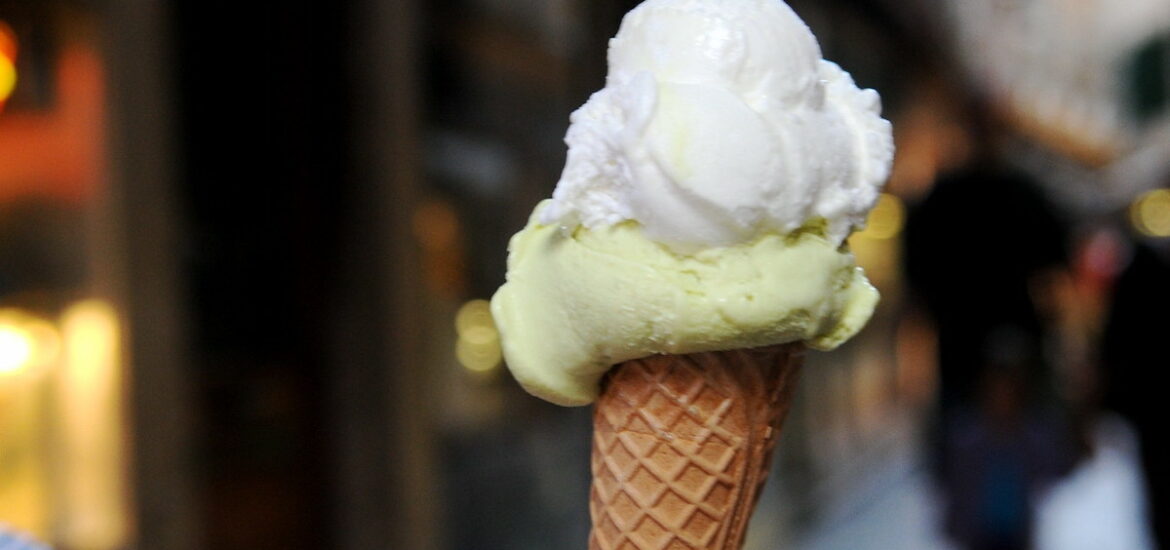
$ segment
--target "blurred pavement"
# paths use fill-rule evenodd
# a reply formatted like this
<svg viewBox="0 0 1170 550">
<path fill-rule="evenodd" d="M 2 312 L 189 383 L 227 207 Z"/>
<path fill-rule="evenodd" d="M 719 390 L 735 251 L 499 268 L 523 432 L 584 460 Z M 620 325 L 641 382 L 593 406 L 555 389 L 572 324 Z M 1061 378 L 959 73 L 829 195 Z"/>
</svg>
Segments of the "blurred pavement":
<svg viewBox="0 0 1170 550">
<path fill-rule="evenodd" d="M 1035 549 L 1043 550 L 1150 550 L 1154 548 L 1147 528 L 1140 520 L 1145 513 L 1144 492 L 1131 429 L 1117 417 L 1105 416 L 1097 422 L 1094 437 L 1096 452 L 1049 492 L 1039 504 Z M 842 502 L 794 546 L 802 550 L 956 550 L 936 528 L 939 509 L 928 474 L 915 450 L 905 447 L 885 458 L 886 463 L 874 467 L 868 483 L 863 483 L 849 502 Z"/>
</svg>

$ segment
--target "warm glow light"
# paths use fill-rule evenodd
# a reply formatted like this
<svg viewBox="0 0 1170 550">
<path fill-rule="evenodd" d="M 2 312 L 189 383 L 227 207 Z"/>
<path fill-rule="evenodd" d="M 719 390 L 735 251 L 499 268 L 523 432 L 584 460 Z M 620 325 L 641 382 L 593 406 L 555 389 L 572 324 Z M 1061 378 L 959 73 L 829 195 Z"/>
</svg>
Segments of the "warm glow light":
<svg viewBox="0 0 1170 550">
<path fill-rule="evenodd" d="M 455 325 L 458 336 L 456 344 L 456 358 L 465 369 L 478 373 L 487 373 L 493 371 L 501 364 L 502 358 L 498 332 L 490 311 L 490 303 L 486 300 L 478 299 L 469 301 L 461 307 L 455 318 Z"/>
<path fill-rule="evenodd" d="M 69 345 L 68 356 L 69 363 L 84 365 L 84 372 L 103 368 L 102 363 L 116 356 L 119 333 L 116 314 L 109 304 L 96 300 L 86 300 L 73 305 L 63 315 L 62 324 L 67 336 Z"/>
<path fill-rule="evenodd" d="M 461 337 L 469 331 L 478 328 L 488 327 L 495 331 L 494 322 L 491 316 L 490 307 L 490 302 L 482 299 L 476 299 L 468 302 L 461 307 L 456 316 L 455 323 L 457 332 Z"/>
<path fill-rule="evenodd" d="M 859 235 L 863 237 L 882 240 L 891 239 L 897 237 L 903 228 L 905 216 L 905 208 L 901 199 L 891 194 L 883 193 L 871 212 L 867 221 L 867 226 Z"/>
<path fill-rule="evenodd" d="M 0 375 L 17 373 L 27 367 L 33 354 L 33 344 L 30 334 L 18 327 L 7 325 L 0 325 Z"/>
<path fill-rule="evenodd" d="M 892 284 L 896 284 L 899 270 L 900 246 L 899 236 L 904 228 L 906 214 L 904 203 L 898 196 L 888 193 L 882 193 L 871 211 L 864 229 L 852 235 L 849 240 L 850 247 L 857 259 L 857 264 L 864 268 L 871 281 L 880 288 L 887 288 Z"/>
<path fill-rule="evenodd" d="M 1131 205 L 1130 212 L 1130 220 L 1135 229 L 1144 235 L 1151 237 L 1170 237 L 1170 189 L 1158 189 L 1144 194 Z"/>
<path fill-rule="evenodd" d="M 22 308 L 0 308 L 0 522 L 40 537 L 48 536 L 52 506 L 50 480 L 51 466 L 47 457 L 49 424 L 44 390 L 51 384 L 61 345 L 60 334 L 55 324 Z"/>
<path fill-rule="evenodd" d="M 462 339 L 457 342 L 456 349 L 456 356 L 462 366 L 472 372 L 483 373 L 493 372 L 500 364 L 503 357 L 499 345 L 477 345 Z"/>
<path fill-rule="evenodd" d="M 6 24 L 0 21 L 0 106 L 11 96 L 17 82 L 17 73 L 15 64 L 16 50 L 16 42 L 14 34 Z"/>
<path fill-rule="evenodd" d="M 57 467 L 57 487 L 62 500 L 56 515 L 56 535 L 63 547 L 104 549 L 125 547 L 130 533 L 128 485 L 126 478 L 125 433 L 123 416 L 124 382 L 120 348 L 121 330 L 116 309 L 109 303 L 95 298 L 75 303 L 63 312 L 61 322 L 64 351 L 54 395 L 55 415 L 60 425 L 56 445 L 64 458 Z"/>
<path fill-rule="evenodd" d="M 59 334 L 55 327 L 47 321 L 20 310 L 12 308 L 0 309 L 0 376 L 17 374 L 48 363 L 56 358 L 60 345 Z"/>
<path fill-rule="evenodd" d="M 17 80 L 16 70 L 13 61 L 3 56 L 0 56 L 0 102 L 7 100 L 11 95 L 15 87 Z"/>
</svg>

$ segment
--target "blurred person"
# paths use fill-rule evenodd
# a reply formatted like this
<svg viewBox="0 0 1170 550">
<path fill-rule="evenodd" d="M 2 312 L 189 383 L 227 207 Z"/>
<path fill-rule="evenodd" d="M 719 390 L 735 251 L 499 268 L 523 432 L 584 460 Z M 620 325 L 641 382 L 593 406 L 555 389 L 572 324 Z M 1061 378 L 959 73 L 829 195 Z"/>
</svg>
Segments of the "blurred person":
<svg viewBox="0 0 1170 550">
<path fill-rule="evenodd" d="M 956 411 L 945 434 L 947 455 L 943 459 L 946 474 L 939 481 L 946 497 L 945 528 L 948 535 L 965 548 L 976 550 L 1021 550 L 1031 547 L 1036 496 L 1065 470 L 1068 455 L 1066 439 L 1057 417 L 1037 408 L 1034 400 L 1029 398 L 1029 376 L 1035 369 L 1038 343 L 1013 327 L 1000 327 L 988 343 L 988 361 L 981 373 L 974 406 Z"/>
<path fill-rule="evenodd" d="M 1066 227 L 1033 177 L 1004 160 L 1001 154 L 1008 131 L 986 98 L 957 94 L 962 105 L 953 108 L 962 130 L 959 135 L 948 136 L 949 165 L 944 166 L 928 194 L 911 208 L 904 233 L 906 273 L 916 304 L 931 316 L 939 339 L 938 353 L 940 413 L 972 404 L 985 361 L 976 351 L 983 348 L 992 333 L 1007 325 L 1039 339 L 1044 336 L 1048 314 L 1041 298 L 1046 285 L 1067 266 Z M 1035 389 L 1047 370 L 1041 359 L 1029 375 L 1028 385 Z"/>
<path fill-rule="evenodd" d="M 1148 512 L 1155 540 L 1161 548 L 1170 548 L 1170 447 L 1163 421 L 1161 387 L 1152 379 L 1166 363 L 1166 339 L 1170 334 L 1170 322 L 1166 317 L 1170 310 L 1170 242 L 1137 244 L 1131 261 L 1116 282 L 1111 309 L 1107 317 L 1102 346 L 1102 358 L 1105 407 L 1114 410 L 1130 422 L 1137 435 L 1141 462 L 1145 470 L 1146 490 L 1149 501 Z"/>
<path fill-rule="evenodd" d="M 1052 330 L 1041 292 L 1067 264 L 1065 227 L 1033 178 L 1004 161 L 999 153 L 1004 131 L 989 105 L 972 98 L 964 107 L 965 143 L 952 146 L 964 154 L 960 161 L 941 175 L 925 198 L 911 209 L 905 230 L 906 272 L 916 305 L 929 315 L 936 331 L 938 380 L 935 417 L 929 431 L 928 460 L 948 510 L 947 531 L 970 549 L 1027 548 L 1032 496 L 1061 464 L 1072 465 L 1071 445 L 1051 443 L 1057 456 L 1044 456 L 1042 469 L 1026 456 L 1039 440 L 1071 440 L 1058 416 L 1051 368 L 1042 350 Z M 974 503 L 971 489 L 996 502 Z M 1014 349 L 1010 360 L 1003 357 L 1004 349 Z M 1004 333 L 1016 344 L 1004 344 Z"/>
<path fill-rule="evenodd" d="M 1033 301 L 1035 289 L 1066 262 L 1061 225 L 1034 183 L 1021 173 L 995 163 L 977 163 L 972 167 L 943 177 L 928 196 L 911 210 L 906 229 L 907 276 L 918 301 L 932 318 L 939 338 L 939 403 L 941 413 L 973 403 L 985 362 L 977 353 L 995 330 L 1007 324 L 1034 338 L 1042 338 L 1045 327 Z M 1026 377 L 1028 386 L 1038 390 L 1046 370 L 1041 360 Z"/>
<path fill-rule="evenodd" d="M 1059 380 L 1061 397 L 1066 404 L 1079 459 L 1074 469 L 1049 491 L 1045 492 L 1038 503 L 1033 541 L 1037 550 L 1149 550 L 1155 548 L 1147 519 L 1146 493 L 1136 435 L 1129 422 L 1113 412 L 1102 409 L 1100 346 L 1108 301 L 1117 277 L 1129 258 L 1131 245 L 1114 229 L 1098 226 L 1082 233 L 1077 244 L 1073 269 L 1068 280 L 1058 281 L 1056 295 L 1047 297 L 1060 327 L 1057 338 L 1048 345 L 1048 353 L 1058 353 L 1061 358 Z"/>
</svg>

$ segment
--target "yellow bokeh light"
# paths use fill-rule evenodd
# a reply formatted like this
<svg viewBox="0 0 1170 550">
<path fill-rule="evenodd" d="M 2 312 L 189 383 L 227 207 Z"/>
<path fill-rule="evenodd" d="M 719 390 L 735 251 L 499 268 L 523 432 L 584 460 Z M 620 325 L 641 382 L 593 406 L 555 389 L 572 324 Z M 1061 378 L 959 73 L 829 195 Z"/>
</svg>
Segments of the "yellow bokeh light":
<svg viewBox="0 0 1170 550">
<path fill-rule="evenodd" d="M 29 364 L 33 354 L 33 344 L 31 336 L 24 330 L 18 327 L 9 325 L 0 325 L 0 375 L 17 373 L 25 369 Z"/>
<path fill-rule="evenodd" d="M 455 326 L 458 336 L 455 353 L 457 359 L 464 368 L 475 373 L 487 373 L 497 368 L 502 363 L 502 353 L 499 340 L 499 334 L 491 315 L 490 304 L 487 300 L 477 299 L 468 302 L 461 307 L 455 318 Z"/>
<path fill-rule="evenodd" d="M 12 94 L 15 88 L 17 81 L 17 73 L 13 62 L 3 55 L 0 55 L 0 102 L 7 100 Z"/>
<path fill-rule="evenodd" d="M 461 307 L 456 315 L 455 322 L 456 329 L 458 334 L 462 335 L 466 334 L 469 330 L 481 327 L 489 327 L 494 331 L 495 327 L 490 310 L 490 302 L 482 299 L 476 299 L 468 302 Z"/>
<path fill-rule="evenodd" d="M 60 320 L 63 351 L 54 398 L 56 419 L 59 424 L 59 449 L 62 454 L 85 459 L 62 461 L 58 467 L 56 489 L 64 497 L 56 519 L 56 534 L 64 548 L 125 548 L 130 533 L 128 491 L 125 469 L 126 437 L 123 414 L 125 380 L 121 352 L 122 331 L 117 310 L 112 304 L 100 299 L 87 299 L 73 304 L 63 312 Z"/>
<path fill-rule="evenodd" d="M 477 326 L 467 329 L 459 338 L 475 345 L 488 345 L 498 341 L 498 332 L 494 327 L 488 326 Z"/>
<path fill-rule="evenodd" d="M 108 364 L 116 361 L 120 336 L 117 315 L 113 307 L 104 301 L 94 299 L 79 302 L 68 308 L 62 316 L 62 326 L 68 341 L 67 359 L 74 374 L 85 381 L 82 385 L 93 383 L 92 378 L 101 376 L 101 372 L 109 369 Z"/>
<path fill-rule="evenodd" d="M 55 326 L 46 320 L 15 308 L 0 309 L 0 376 L 18 374 L 55 360 L 60 348 L 60 336 Z"/>
<path fill-rule="evenodd" d="M 119 336 L 118 322 L 116 313 L 111 305 L 99 300 L 86 300 L 74 304 L 65 311 L 62 317 L 62 324 L 69 335 L 72 355 L 80 354 L 84 358 L 110 355 L 116 347 Z"/>
<path fill-rule="evenodd" d="M 460 338 L 456 345 L 456 356 L 461 365 L 468 370 L 477 373 L 485 373 L 493 371 L 501 364 L 502 358 L 501 350 L 498 344 L 476 344 Z"/>
<path fill-rule="evenodd" d="M 17 83 L 17 72 L 15 64 L 15 59 L 17 47 L 15 35 L 10 27 L 0 20 L 0 107 L 12 95 Z"/>
<path fill-rule="evenodd" d="M 1170 189 L 1158 189 L 1144 194 L 1137 199 L 1130 207 L 1130 219 L 1133 226 L 1136 230 L 1146 236 L 1159 238 L 1170 237 Z"/>
<path fill-rule="evenodd" d="M 903 228 L 905 217 L 905 208 L 902 200 L 892 194 L 882 193 L 868 218 L 866 228 L 858 234 L 865 238 L 884 240 L 895 238 L 900 234 Z"/>
</svg>

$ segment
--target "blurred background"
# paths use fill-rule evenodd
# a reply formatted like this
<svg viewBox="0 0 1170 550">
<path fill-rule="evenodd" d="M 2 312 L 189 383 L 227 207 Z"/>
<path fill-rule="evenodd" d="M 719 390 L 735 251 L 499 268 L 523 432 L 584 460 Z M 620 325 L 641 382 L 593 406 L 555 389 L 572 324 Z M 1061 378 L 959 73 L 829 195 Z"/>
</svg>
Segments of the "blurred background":
<svg viewBox="0 0 1170 550">
<path fill-rule="evenodd" d="M 504 280 L 506 242 L 559 178 L 569 113 L 604 83 L 605 45 L 633 0 L 291 0 L 277 4 L 207 0 L 0 0 L 0 531 L 20 532 L 64 549 L 511 549 L 586 548 L 590 410 L 555 407 L 522 393 L 502 366 L 498 338 L 484 302 Z M 1165 436 L 1152 418 L 1160 398 L 1149 378 L 1168 365 L 1164 345 L 1170 330 L 1170 4 L 1162 0 L 792 0 L 830 58 L 881 94 L 899 146 L 893 176 L 868 225 L 850 244 L 884 298 L 869 328 L 841 350 L 810 356 L 748 543 L 751 549 L 1153 549 L 1168 543 Z"/>
</svg>

